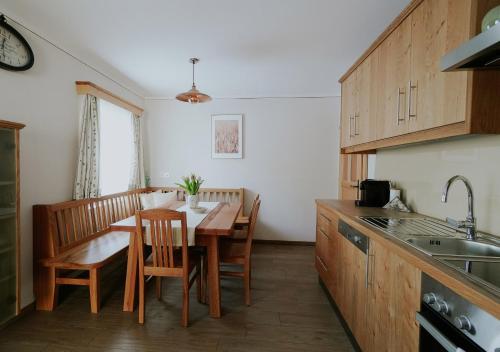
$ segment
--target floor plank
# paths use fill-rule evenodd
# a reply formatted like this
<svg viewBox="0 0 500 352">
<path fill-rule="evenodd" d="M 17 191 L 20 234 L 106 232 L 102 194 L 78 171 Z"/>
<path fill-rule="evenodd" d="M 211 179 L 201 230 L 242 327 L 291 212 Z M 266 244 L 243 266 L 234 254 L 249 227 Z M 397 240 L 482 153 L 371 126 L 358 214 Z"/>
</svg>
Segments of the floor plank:
<svg viewBox="0 0 500 352">
<path fill-rule="evenodd" d="M 208 306 L 197 303 L 194 288 L 191 293 L 190 316 L 190 328 L 180 328 L 182 290 L 179 280 L 172 279 L 164 280 L 163 296 L 161 302 L 155 298 L 154 281 L 147 286 L 146 310 L 146 323 L 141 327 L 137 322 L 137 313 L 122 313 L 124 267 L 120 266 L 110 273 L 103 273 L 102 291 L 106 298 L 98 315 L 89 313 L 88 291 L 84 288 L 71 289 L 62 295 L 64 299 L 54 312 L 31 312 L 0 331 L 0 351 L 32 351 L 55 352 L 109 351 L 113 352 L 132 351 L 237 351 L 326 351 L 351 352 L 353 348 L 318 282 L 314 264 L 314 247 L 305 246 L 256 244 L 253 257 L 252 306 L 248 307 L 244 305 L 242 280 L 224 278 L 221 283 L 223 315 L 222 319 L 213 319 L 208 316 Z"/>
</svg>

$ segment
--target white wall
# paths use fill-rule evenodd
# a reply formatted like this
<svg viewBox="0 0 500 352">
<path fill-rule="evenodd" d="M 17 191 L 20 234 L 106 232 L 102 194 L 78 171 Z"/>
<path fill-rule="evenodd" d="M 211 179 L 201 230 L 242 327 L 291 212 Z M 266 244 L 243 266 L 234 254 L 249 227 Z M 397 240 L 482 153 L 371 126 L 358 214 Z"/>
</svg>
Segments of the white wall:
<svg viewBox="0 0 500 352">
<path fill-rule="evenodd" d="M 376 178 L 396 180 L 398 186 L 403 189 L 403 195 L 408 204 L 416 211 L 420 213 L 441 218 L 451 217 L 460 220 L 465 219 L 467 208 L 467 198 L 464 184 L 453 185 L 449 195 L 448 204 L 441 203 L 441 194 L 443 186 L 450 177 L 459 174 L 468 178 L 471 182 L 474 190 L 476 215 L 479 229 L 495 234 L 500 235 L 500 136 L 471 136 L 450 140 L 405 147 L 377 151 L 376 172 Z"/>
<path fill-rule="evenodd" d="M 339 98 L 306 99 L 227 99 L 215 100 L 207 104 L 193 105 L 170 100 L 145 100 L 148 113 L 146 144 L 152 185 L 158 186 L 171 185 L 183 175 L 194 172 L 202 176 L 206 181 L 205 187 L 244 187 L 248 190 L 246 198 L 247 213 L 254 194 L 260 193 L 262 201 L 256 238 L 263 239 L 298 241 L 315 241 L 315 198 L 337 197 L 338 179 L 338 149 Z M 211 159 L 211 114 L 244 113 L 243 138 L 244 142 L 243 159 Z M 169 172 L 170 178 L 161 177 Z"/>
<path fill-rule="evenodd" d="M 76 164 L 78 136 L 78 107 L 74 81 L 79 80 L 89 80 L 139 105 L 143 105 L 143 99 L 136 96 L 35 36 L 19 29 L 31 45 L 35 55 L 35 65 L 28 71 L 19 73 L 0 70 L 0 119 L 15 121 L 26 124 L 26 128 L 21 131 L 21 270 L 22 283 L 21 303 L 23 307 L 33 301 L 32 272 L 32 205 L 57 202 L 71 199 Z"/>
</svg>

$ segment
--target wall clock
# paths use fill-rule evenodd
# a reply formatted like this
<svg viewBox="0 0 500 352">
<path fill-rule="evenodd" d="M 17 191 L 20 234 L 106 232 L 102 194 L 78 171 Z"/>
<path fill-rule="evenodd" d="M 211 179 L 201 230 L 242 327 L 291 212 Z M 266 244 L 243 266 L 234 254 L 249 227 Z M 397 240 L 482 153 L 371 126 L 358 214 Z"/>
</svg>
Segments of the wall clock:
<svg viewBox="0 0 500 352">
<path fill-rule="evenodd" d="M 0 68 L 13 71 L 22 71 L 27 70 L 33 66 L 34 60 L 33 52 L 28 43 L 20 33 L 6 22 L 5 16 L 0 15 Z"/>
</svg>

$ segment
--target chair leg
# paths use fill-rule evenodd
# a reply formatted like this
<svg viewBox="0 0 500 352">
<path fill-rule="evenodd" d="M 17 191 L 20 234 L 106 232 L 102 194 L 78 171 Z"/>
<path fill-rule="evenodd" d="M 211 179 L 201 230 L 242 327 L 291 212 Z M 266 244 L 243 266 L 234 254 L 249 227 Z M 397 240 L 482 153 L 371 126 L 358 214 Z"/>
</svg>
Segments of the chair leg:
<svg viewBox="0 0 500 352">
<path fill-rule="evenodd" d="M 98 269 L 90 269 L 89 274 L 89 281 L 90 281 L 89 285 L 91 312 L 95 314 L 99 312 L 100 306 L 100 270 Z"/>
<path fill-rule="evenodd" d="M 202 287 L 201 268 L 201 262 L 197 264 L 196 271 L 196 280 L 197 298 L 198 302 L 203 303 L 202 294 Z"/>
<path fill-rule="evenodd" d="M 245 304 L 248 306 L 252 305 L 251 304 L 251 292 L 250 294 L 251 288 L 251 278 L 250 269 L 249 265 L 245 265 L 244 270 L 244 278 L 243 276 L 244 284 Z"/>
<path fill-rule="evenodd" d="M 160 276 L 156 277 L 156 295 L 158 300 L 161 300 L 162 292 L 162 278 L 163 277 Z"/>
<path fill-rule="evenodd" d="M 50 299 L 49 300 L 49 305 L 48 309 L 49 311 L 53 311 L 57 305 L 58 297 L 58 290 L 59 292 L 58 286 L 56 283 L 57 273 L 57 269 L 51 267 L 50 272 L 50 287 L 51 285 L 49 292 Z"/>
<path fill-rule="evenodd" d="M 183 283 L 183 304 L 182 311 L 181 326 L 186 327 L 188 326 L 189 316 L 189 276 L 188 278 L 184 278 Z"/>
<path fill-rule="evenodd" d="M 249 263 L 249 286 L 251 290 L 252 287 L 252 269 L 251 260 Z"/>
<path fill-rule="evenodd" d="M 203 303 L 205 304 L 207 303 L 208 289 L 208 259 L 207 255 L 204 255 L 203 257 L 202 274 L 201 272 L 202 278 L 202 295 Z"/>
<path fill-rule="evenodd" d="M 145 291 L 144 285 L 145 287 L 144 279 L 144 275 L 140 275 L 138 279 L 139 283 L 139 302 L 138 315 L 138 319 L 140 324 L 144 324 L 145 316 L 145 294 L 144 289 Z"/>
</svg>

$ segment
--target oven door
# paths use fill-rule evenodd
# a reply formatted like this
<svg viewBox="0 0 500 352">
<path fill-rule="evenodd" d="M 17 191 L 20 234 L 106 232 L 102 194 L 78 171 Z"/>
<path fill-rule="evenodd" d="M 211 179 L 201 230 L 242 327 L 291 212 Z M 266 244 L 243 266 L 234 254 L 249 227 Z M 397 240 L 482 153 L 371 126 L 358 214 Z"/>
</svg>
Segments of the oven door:
<svg viewBox="0 0 500 352">
<path fill-rule="evenodd" d="M 416 318 L 420 325 L 419 352 L 425 352 L 487 352 L 471 340 L 458 329 L 430 307 L 426 303 L 422 302 L 421 312 L 417 312 Z"/>
</svg>

